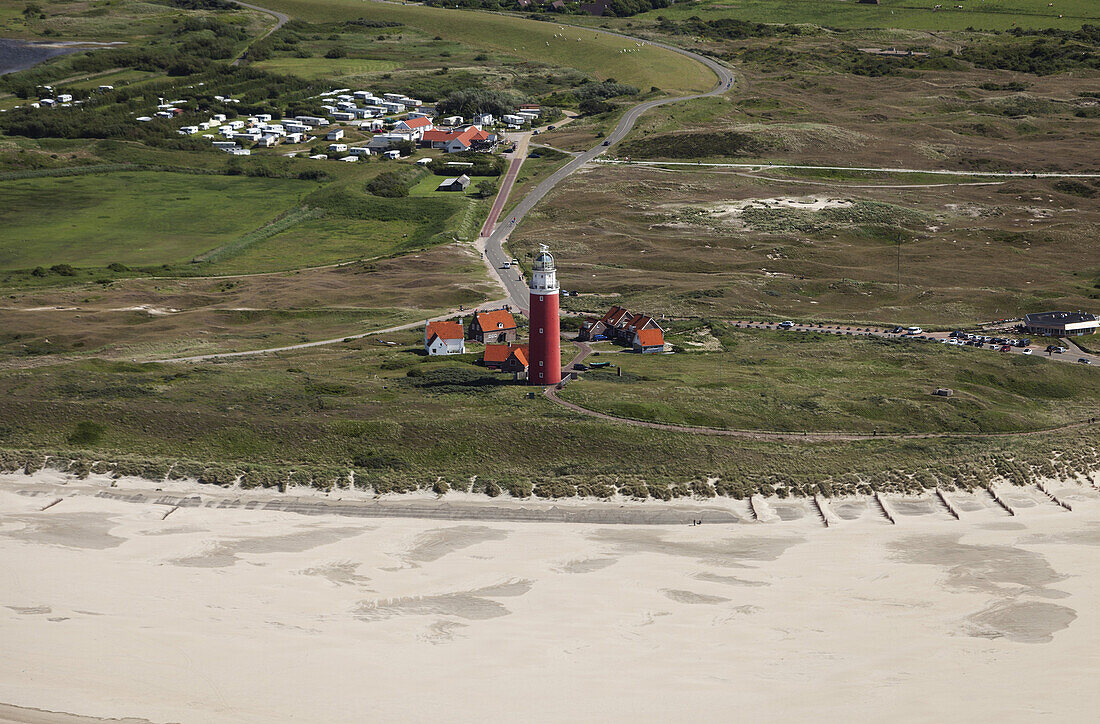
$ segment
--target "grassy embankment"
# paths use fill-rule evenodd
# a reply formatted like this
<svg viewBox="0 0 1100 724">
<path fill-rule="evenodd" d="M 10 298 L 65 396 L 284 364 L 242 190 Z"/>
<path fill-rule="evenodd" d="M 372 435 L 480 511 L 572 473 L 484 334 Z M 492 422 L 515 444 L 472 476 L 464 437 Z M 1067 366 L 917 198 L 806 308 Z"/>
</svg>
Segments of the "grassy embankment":
<svg viewBox="0 0 1100 724">
<path fill-rule="evenodd" d="M 720 493 L 739 496 L 754 492 L 847 492 L 878 489 L 917 490 L 934 485 L 983 485 L 1000 475 L 1019 483 L 1038 473 L 1066 475 L 1098 463 L 1087 430 L 1019 437 L 901 440 L 826 443 L 762 442 L 659 431 L 586 418 L 563 409 L 474 365 L 476 349 L 463 358 L 426 358 L 419 350 L 419 331 L 384 336 L 401 344 L 393 349 L 369 340 L 271 357 L 201 365 L 139 365 L 93 361 L 42 368 L 30 376 L 18 371 L 0 371 L 0 448 L 14 450 L 44 453 L 80 458 L 76 472 L 99 460 L 126 463 L 120 470 L 157 478 L 175 463 L 175 472 L 225 484 L 247 471 L 243 484 L 276 486 L 291 481 L 323 487 L 346 483 L 347 473 L 355 469 L 357 484 L 382 492 L 434 486 L 439 477 L 452 487 L 499 488 L 526 495 L 532 483 L 546 495 L 623 494 L 662 497 L 715 492 L 702 480 L 718 475 Z M 1000 360 L 978 363 L 958 361 L 948 350 L 911 350 L 903 346 L 894 353 L 921 365 L 861 379 L 868 392 L 909 410 L 940 404 L 976 407 L 968 395 L 989 394 L 980 413 L 990 426 L 1010 427 L 1018 421 L 1018 397 L 996 378 L 1000 373 L 1025 383 L 1036 402 L 1028 404 L 1046 421 L 1059 419 L 1053 405 L 1080 398 L 1059 396 L 1078 379 L 1055 362 L 1021 367 Z M 772 382 L 723 368 L 730 353 L 620 359 L 632 372 L 665 365 L 655 377 L 676 378 L 680 396 L 727 395 L 723 387 L 763 386 L 774 398 L 789 397 L 810 372 L 778 361 L 764 363 L 781 376 Z M 881 423 L 874 403 L 833 411 L 850 393 L 855 370 L 883 371 L 884 367 L 862 361 L 860 341 L 807 339 L 799 356 L 815 364 L 832 356 L 847 374 L 813 376 L 825 408 L 819 411 L 820 427 Z M 930 369 L 955 378 L 964 395 L 961 400 L 905 401 L 909 391 L 922 388 Z M 616 384 L 626 393 L 643 385 L 667 401 L 674 384 L 582 381 L 577 391 Z M 25 464 L 28 455 L 2 455 L 6 465 Z M 801 413 L 780 408 L 788 421 L 805 420 Z M 934 425 L 938 415 L 928 411 L 915 420 Z M 1065 452 L 1052 466 L 1052 451 Z M 952 419 L 964 427 L 961 412 Z"/>
<path fill-rule="evenodd" d="M 620 53 L 620 49 L 634 45 L 628 41 L 598 34 L 569 29 L 561 30 L 558 25 L 507 16 L 454 11 L 430 7 L 375 3 L 366 4 L 352 0 L 335 0 L 321 4 L 304 0 L 274 0 L 266 6 L 310 22 L 322 22 L 360 18 L 372 20 L 399 22 L 466 45 L 494 50 L 527 58 L 550 67 L 577 68 L 600 80 L 613 79 L 645 89 L 655 86 L 669 92 L 708 91 L 715 83 L 714 74 L 698 63 L 672 52 L 649 46 L 638 53 Z"/>
</svg>

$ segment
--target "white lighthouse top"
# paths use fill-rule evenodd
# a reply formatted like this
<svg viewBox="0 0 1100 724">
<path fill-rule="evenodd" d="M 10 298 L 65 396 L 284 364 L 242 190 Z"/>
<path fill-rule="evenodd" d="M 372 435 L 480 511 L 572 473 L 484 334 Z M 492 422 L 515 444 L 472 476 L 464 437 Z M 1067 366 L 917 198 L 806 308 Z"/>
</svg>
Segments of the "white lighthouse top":
<svg viewBox="0 0 1100 724">
<path fill-rule="evenodd" d="M 557 294 L 559 290 L 556 278 L 556 270 L 554 258 L 549 252 L 546 244 L 540 244 L 540 252 L 536 257 L 532 266 L 532 275 L 530 287 L 531 293 L 543 295 L 548 294 Z"/>
</svg>

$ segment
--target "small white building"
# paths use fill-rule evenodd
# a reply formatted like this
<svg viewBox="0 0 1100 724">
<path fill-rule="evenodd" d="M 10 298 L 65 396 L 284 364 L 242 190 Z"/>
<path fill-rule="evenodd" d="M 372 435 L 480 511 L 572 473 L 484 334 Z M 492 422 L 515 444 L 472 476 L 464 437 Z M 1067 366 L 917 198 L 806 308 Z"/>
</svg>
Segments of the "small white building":
<svg viewBox="0 0 1100 724">
<path fill-rule="evenodd" d="M 383 156 L 388 159 L 396 160 L 401 158 L 401 154 L 399 150 L 394 149 L 394 150 L 383 151 Z"/>
<path fill-rule="evenodd" d="M 426 323 L 424 342 L 427 353 L 432 356 L 459 354 L 465 353 L 465 330 L 463 324 L 457 321 L 438 321 Z"/>
<path fill-rule="evenodd" d="M 348 153 L 355 156 L 360 157 L 370 156 L 371 152 L 369 148 L 365 147 L 351 147 L 348 149 Z"/>
<path fill-rule="evenodd" d="M 518 115 L 512 114 L 504 114 L 501 119 L 505 124 L 518 126 L 523 125 L 526 120 L 524 117 Z"/>
<path fill-rule="evenodd" d="M 348 144 L 328 144 L 328 150 L 333 152 L 342 153 L 347 152 L 348 148 Z"/>
<path fill-rule="evenodd" d="M 344 136 L 344 129 L 331 129 L 326 135 L 326 140 L 332 141 L 336 141 L 341 140 Z"/>
<path fill-rule="evenodd" d="M 485 113 L 483 114 L 477 114 L 472 117 L 471 122 L 473 125 L 482 126 L 480 127 L 493 125 L 494 121 L 494 116 L 491 114 Z"/>
<path fill-rule="evenodd" d="M 450 116 L 442 119 L 442 124 L 445 126 L 457 126 L 462 125 L 464 119 L 460 116 Z"/>
<path fill-rule="evenodd" d="M 359 157 L 354 155 L 349 155 L 339 159 L 340 161 L 345 162 L 358 162 Z"/>
</svg>

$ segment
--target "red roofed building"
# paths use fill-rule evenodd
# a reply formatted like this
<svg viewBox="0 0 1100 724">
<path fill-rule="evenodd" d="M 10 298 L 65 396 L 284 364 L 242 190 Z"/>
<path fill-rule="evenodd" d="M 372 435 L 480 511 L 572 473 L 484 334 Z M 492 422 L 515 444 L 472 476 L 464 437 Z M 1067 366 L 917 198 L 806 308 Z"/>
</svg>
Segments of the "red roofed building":
<svg viewBox="0 0 1100 724">
<path fill-rule="evenodd" d="M 664 342 L 662 329 L 657 328 L 650 328 L 637 331 L 634 336 L 633 347 L 634 351 L 642 353 L 660 353 L 664 351 Z"/>
<path fill-rule="evenodd" d="M 511 312 L 505 309 L 498 309 L 475 313 L 469 328 L 467 338 L 473 340 L 484 343 L 493 343 L 514 342 L 517 338 L 517 325 Z"/>
<path fill-rule="evenodd" d="M 405 118 L 395 123 L 394 130 L 397 133 L 407 133 L 420 140 L 426 132 L 430 132 L 434 127 L 432 119 L 424 117 L 416 117 L 414 118 Z"/>
<path fill-rule="evenodd" d="M 485 347 L 483 363 L 486 367 L 516 374 L 527 372 L 528 363 L 528 356 L 529 352 L 527 344 L 490 344 Z"/>
<path fill-rule="evenodd" d="M 465 128 L 453 131 L 429 130 L 424 132 L 421 137 L 422 144 L 431 148 L 442 149 L 449 153 L 464 151 L 490 146 L 495 142 L 496 136 L 474 126 L 469 126 Z"/>
<path fill-rule="evenodd" d="M 463 326 L 459 321 L 437 321 L 426 324 L 424 344 L 426 352 L 431 356 L 457 354 L 463 354 L 465 350 L 464 342 L 465 338 Z"/>
</svg>

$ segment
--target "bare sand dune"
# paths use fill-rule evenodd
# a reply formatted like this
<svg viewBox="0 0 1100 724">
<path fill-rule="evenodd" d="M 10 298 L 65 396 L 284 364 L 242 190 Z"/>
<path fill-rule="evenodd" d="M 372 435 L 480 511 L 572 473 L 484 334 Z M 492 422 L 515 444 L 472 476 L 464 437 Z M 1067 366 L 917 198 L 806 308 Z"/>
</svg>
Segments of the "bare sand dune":
<svg viewBox="0 0 1100 724">
<path fill-rule="evenodd" d="M 691 718 L 763 721 L 1089 721 L 1100 707 L 1100 499 L 1090 487 L 1060 484 L 1054 494 L 1074 497 L 1070 512 L 1036 489 L 999 490 L 1015 514 L 986 494 L 947 494 L 960 519 L 934 496 L 886 497 L 897 523 L 890 524 L 875 499 L 833 500 L 828 528 L 810 501 L 768 501 L 779 520 L 755 523 L 740 513 L 725 524 L 648 525 L 386 518 L 200 505 L 172 509 L 120 488 L 111 491 L 126 499 L 94 497 L 94 484 L 19 476 L 0 477 L 0 721 L 80 722 L 127 717 L 154 722 L 325 721 L 662 721 Z"/>
</svg>

